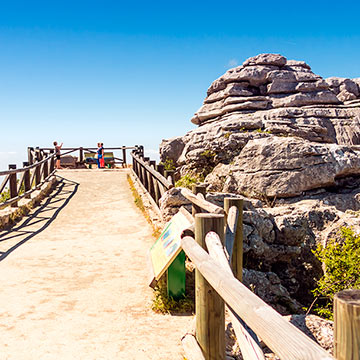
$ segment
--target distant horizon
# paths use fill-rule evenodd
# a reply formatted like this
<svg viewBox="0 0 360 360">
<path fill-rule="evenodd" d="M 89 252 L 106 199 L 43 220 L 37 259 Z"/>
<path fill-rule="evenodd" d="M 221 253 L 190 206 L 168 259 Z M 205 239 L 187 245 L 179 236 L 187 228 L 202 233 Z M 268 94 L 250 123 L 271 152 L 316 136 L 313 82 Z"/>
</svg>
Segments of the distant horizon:
<svg viewBox="0 0 360 360">
<path fill-rule="evenodd" d="M 95 145 L 100 140 L 112 146 L 141 144 L 156 156 L 161 140 L 182 135 L 195 127 L 189 120 L 202 104 L 210 84 L 227 70 L 240 64 L 248 58 L 263 53 L 278 53 L 289 59 L 306 61 L 315 73 L 325 78 L 332 76 L 352 78 L 360 77 L 360 30 L 357 17 L 360 12 L 360 4 L 347 1 L 329 6 L 325 1 L 270 5 L 264 1 L 257 1 L 256 8 L 250 3 L 231 2 L 223 5 L 213 1 L 170 3 L 161 0 L 155 3 L 140 1 L 134 4 L 111 1 L 48 2 L 36 0 L 32 2 L 3 3 L 0 15 L 0 116 L 1 125 L 0 170 L 6 170 L 9 163 L 20 165 L 26 159 L 26 146 L 50 147 L 55 139 L 66 146 Z"/>
</svg>

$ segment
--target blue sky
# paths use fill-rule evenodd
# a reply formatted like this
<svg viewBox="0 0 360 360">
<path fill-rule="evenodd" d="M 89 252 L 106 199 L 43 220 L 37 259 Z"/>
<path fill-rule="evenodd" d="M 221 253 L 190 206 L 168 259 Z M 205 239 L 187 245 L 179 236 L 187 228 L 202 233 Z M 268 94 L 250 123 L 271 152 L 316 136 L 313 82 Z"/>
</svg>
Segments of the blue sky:
<svg viewBox="0 0 360 360">
<path fill-rule="evenodd" d="M 162 139 L 184 134 L 193 127 L 189 119 L 201 105 L 209 85 L 229 68 L 241 63 L 247 58 L 265 52 L 280 53 L 290 59 L 304 60 L 311 65 L 313 71 L 324 77 L 333 76 L 360 77 L 360 50 L 359 3 L 351 1 L 334 2 L 324 1 L 301 2 L 183 1 L 124 2 L 120 1 L 35 1 L 0 1 L 0 119 L 1 123 L 0 168 L 4 169 L 8 164 L 25 160 L 26 145 L 50 146 L 53 140 L 63 141 L 65 146 L 91 146 L 100 140 L 109 146 L 143 144 L 150 154 L 157 150 Z"/>
</svg>

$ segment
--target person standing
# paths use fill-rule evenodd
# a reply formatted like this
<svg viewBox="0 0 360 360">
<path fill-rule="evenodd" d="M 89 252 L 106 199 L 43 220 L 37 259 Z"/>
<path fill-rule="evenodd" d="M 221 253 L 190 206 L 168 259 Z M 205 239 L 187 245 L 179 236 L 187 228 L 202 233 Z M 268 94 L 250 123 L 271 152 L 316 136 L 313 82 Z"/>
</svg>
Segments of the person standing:
<svg viewBox="0 0 360 360">
<path fill-rule="evenodd" d="M 101 143 L 98 143 L 97 146 L 98 146 L 97 151 L 97 162 L 98 168 L 101 168 L 101 161 L 99 160 L 103 159 L 104 153 L 104 149 Z"/>
<path fill-rule="evenodd" d="M 62 145 L 58 145 L 57 141 L 54 141 L 55 150 L 56 162 L 56 169 L 62 169 L 60 165 L 61 149 L 63 145 L 63 143 L 60 144 Z"/>
</svg>

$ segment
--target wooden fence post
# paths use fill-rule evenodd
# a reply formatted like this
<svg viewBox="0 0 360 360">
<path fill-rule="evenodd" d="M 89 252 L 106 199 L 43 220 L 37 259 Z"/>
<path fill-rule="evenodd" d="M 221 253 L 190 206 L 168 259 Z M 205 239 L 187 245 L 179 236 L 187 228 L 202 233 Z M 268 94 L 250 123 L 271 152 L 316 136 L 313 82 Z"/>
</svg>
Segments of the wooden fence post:
<svg viewBox="0 0 360 360">
<path fill-rule="evenodd" d="M 28 161 L 31 166 L 33 163 L 33 156 L 32 151 L 35 150 L 31 147 L 28 147 Z"/>
<path fill-rule="evenodd" d="M 148 182 L 149 180 L 149 192 L 152 198 L 157 202 L 156 197 L 156 190 L 154 184 L 154 179 L 152 175 L 152 174 L 149 173 Z M 152 160 L 149 161 L 149 166 L 154 168 L 154 171 L 156 168 L 156 161 Z"/>
<path fill-rule="evenodd" d="M 17 174 L 15 173 L 11 173 L 9 179 L 9 183 L 10 199 L 12 199 L 18 196 L 17 185 Z M 15 164 L 11 164 L 10 166 L 9 164 L 9 170 L 13 170 L 16 169 L 16 165 Z M 17 202 L 15 202 L 11 204 L 11 207 L 17 207 Z"/>
<path fill-rule="evenodd" d="M 225 360 L 225 328 L 224 301 L 205 279 L 197 269 L 195 275 L 196 296 L 195 300 L 196 308 L 196 338 L 204 354 L 206 360 Z M 215 231 L 219 236 L 223 243 L 224 237 L 224 215 L 212 214 L 195 214 L 195 239 L 199 245 L 205 248 L 205 238 L 208 232 Z"/>
<path fill-rule="evenodd" d="M 48 161 L 45 161 L 43 164 L 43 179 L 46 179 L 47 178 L 49 173 L 48 170 Z"/>
<path fill-rule="evenodd" d="M 36 186 L 40 184 L 41 180 L 41 165 L 37 165 L 35 168 L 35 184 Z"/>
<path fill-rule="evenodd" d="M 160 191 L 157 179 L 153 178 L 153 182 L 155 197 L 155 201 L 158 206 L 159 206 L 159 201 L 161 197 Z M 156 165 L 156 162 L 154 161 L 155 162 L 154 167 L 155 170 L 158 171 L 158 166 L 160 165 Z"/>
<path fill-rule="evenodd" d="M 29 170 L 25 170 L 24 177 L 24 191 L 25 193 L 30 190 L 31 190 L 30 174 L 30 170 L 28 169 Z M 29 166 L 29 162 L 23 162 L 23 167 L 27 167 Z M 24 197 L 30 199 L 31 197 L 31 195 L 29 194 Z"/>
<path fill-rule="evenodd" d="M 43 160 L 42 159 L 41 152 L 40 153 L 40 149 L 41 148 L 37 147 L 35 149 L 36 156 L 36 160 L 39 161 Z"/>
<path fill-rule="evenodd" d="M 54 155 L 50 160 L 50 172 L 51 174 L 54 170 L 55 168 L 55 160 Z M 50 150 L 50 155 L 54 154 L 54 150 L 52 150 L 54 149 Z"/>
<path fill-rule="evenodd" d="M 192 192 L 196 195 L 199 193 L 203 194 L 205 198 L 206 192 L 206 186 L 204 185 L 198 185 L 194 184 L 196 185 L 192 185 Z M 196 213 L 201 213 L 201 208 L 193 204 L 192 207 L 192 216 L 194 217 Z"/>
<path fill-rule="evenodd" d="M 344 290 L 335 294 L 334 301 L 334 355 L 337 360 L 360 360 L 360 290 Z"/>
<path fill-rule="evenodd" d="M 147 191 L 149 191 L 149 184 L 148 180 L 147 171 L 145 167 L 143 167 L 143 180 L 144 180 L 143 184 Z M 148 157 L 143 157 L 143 161 L 146 163 L 151 159 Z"/>
<path fill-rule="evenodd" d="M 141 183 L 144 184 L 144 171 L 143 166 L 139 163 L 136 165 L 138 166 L 139 176 L 138 174 Z M 143 160 L 143 157 L 140 150 L 139 151 L 138 156 L 140 160 Z"/>
<path fill-rule="evenodd" d="M 127 167 L 126 160 L 126 150 L 125 146 L 122 147 L 123 163 L 123 167 Z"/>
<path fill-rule="evenodd" d="M 164 175 L 164 165 L 162 164 L 158 164 L 157 166 L 157 170 L 163 177 Z"/>
<path fill-rule="evenodd" d="M 224 209 L 227 216 L 232 205 L 238 208 L 239 213 L 233 250 L 231 262 L 233 273 L 238 280 L 242 282 L 243 260 L 243 200 L 236 198 L 224 198 Z"/>
</svg>

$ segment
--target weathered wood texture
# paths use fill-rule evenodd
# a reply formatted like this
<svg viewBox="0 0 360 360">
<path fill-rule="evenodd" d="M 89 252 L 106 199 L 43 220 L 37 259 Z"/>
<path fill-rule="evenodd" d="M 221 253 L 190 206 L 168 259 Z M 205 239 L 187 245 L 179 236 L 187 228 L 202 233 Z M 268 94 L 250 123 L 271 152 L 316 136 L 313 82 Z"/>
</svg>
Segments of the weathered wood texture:
<svg viewBox="0 0 360 360">
<path fill-rule="evenodd" d="M 345 290 L 336 294 L 334 298 L 334 338 L 335 346 L 334 353 L 337 360 L 360 360 L 360 290 Z"/>
<path fill-rule="evenodd" d="M 17 177 L 16 173 L 13 173 L 10 175 L 9 182 L 10 198 L 12 199 L 17 197 L 18 196 L 17 185 Z M 16 169 L 16 165 L 14 163 L 13 165 L 9 165 L 9 170 L 13 170 Z M 11 205 L 11 207 L 17 207 L 17 202 L 13 202 Z"/>
<path fill-rule="evenodd" d="M 329 360 L 333 358 L 318 345 L 310 339 L 303 333 L 288 322 L 279 314 L 262 300 L 253 293 L 234 277 L 223 271 L 223 267 L 213 260 L 193 238 L 189 237 L 184 237 L 181 241 L 182 247 L 194 264 L 196 268 L 208 282 L 234 311 L 239 317 L 245 321 L 250 327 L 281 359 L 292 360 Z M 205 215 L 199 214 L 195 216 Z"/>
<path fill-rule="evenodd" d="M 204 277 L 201 272 L 197 269 L 195 273 L 195 278 L 196 290 L 195 294 L 196 316 L 196 338 L 204 354 L 206 360 L 225 360 L 225 324 L 224 301 Z M 213 231 L 223 234 L 224 224 L 224 216 L 213 214 L 196 214 L 195 219 L 195 235 L 198 248 L 206 248 L 205 237 L 208 232 Z"/>
<path fill-rule="evenodd" d="M 235 277 L 240 281 L 242 281 L 243 259 L 243 200 L 236 198 L 225 198 L 224 203 L 224 209 L 227 216 L 227 228 L 225 232 L 234 234 L 234 240 L 233 249 L 231 257 L 231 266 Z M 235 211 L 230 211 L 234 205 L 237 209 L 237 217 Z"/>
<path fill-rule="evenodd" d="M 193 186 L 192 184 L 192 191 L 194 195 L 200 194 L 199 193 L 204 195 L 205 197 L 206 191 L 206 186 L 204 185 L 198 185 L 194 184 Z M 192 216 L 195 216 L 196 213 L 201 213 L 201 208 L 196 205 L 193 202 L 192 204 Z"/>
<path fill-rule="evenodd" d="M 261 348 L 257 339 L 254 339 L 252 335 L 247 330 L 240 319 L 238 318 L 236 314 L 232 309 L 228 307 L 229 312 L 232 324 L 244 360 L 264 360 L 265 358 Z M 228 274 L 233 278 L 233 273 L 229 264 L 229 260 L 226 251 L 223 246 L 219 237 L 215 232 L 209 232 L 206 236 L 205 240 L 208 250 L 209 254 L 217 263 L 223 267 L 224 272 Z"/>
<path fill-rule="evenodd" d="M 200 208 L 209 212 L 209 213 L 220 214 L 224 214 L 224 209 L 205 200 L 204 199 L 201 195 L 197 195 L 193 194 L 189 189 L 184 188 L 181 190 L 181 194 L 187 199 Z"/>
<path fill-rule="evenodd" d="M 147 171 L 151 173 L 151 175 L 155 177 L 162 185 L 168 189 L 172 188 L 173 186 L 174 185 L 163 176 L 154 169 L 147 164 L 146 163 L 146 162 L 137 155 L 134 153 L 132 153 L 133 158 Z"/>
</svg>

